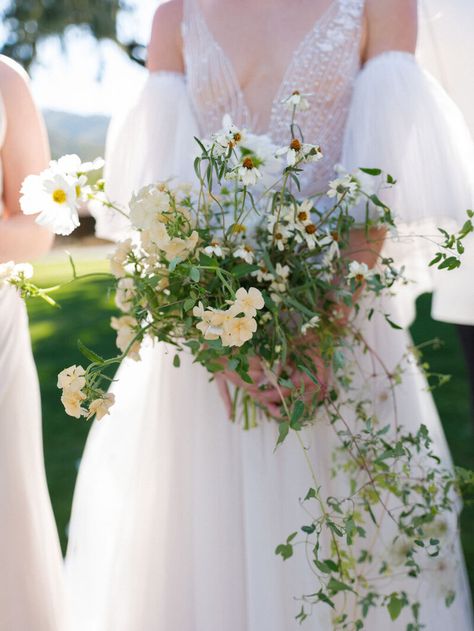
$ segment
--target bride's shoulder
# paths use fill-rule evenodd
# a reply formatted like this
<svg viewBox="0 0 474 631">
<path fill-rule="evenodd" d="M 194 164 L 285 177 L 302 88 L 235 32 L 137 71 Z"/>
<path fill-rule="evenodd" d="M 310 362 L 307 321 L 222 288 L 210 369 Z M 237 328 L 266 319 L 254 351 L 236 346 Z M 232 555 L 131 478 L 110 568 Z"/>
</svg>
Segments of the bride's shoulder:
<svg viewBox="0 0 474 631">
<path fill-rule="evenodd" d="M 147 66 L 151 72 L 163 71 L 184 72 L 184 66 L 182 52 L 182 45 L 181 26 L 183 15 L 183 0 L 170 0 L 160 5 L 155 12 L 153 20 L 151 35 L 148 51 Z"/>
<path fill-rule="evenodd" d="M 416 47 L 417 33 L 417 0 L 366 0 L 365 5 L 367 28 L 366 60 L 377 55 L 390 50 L 399 50 L 413 53 Z"/>
</svg>

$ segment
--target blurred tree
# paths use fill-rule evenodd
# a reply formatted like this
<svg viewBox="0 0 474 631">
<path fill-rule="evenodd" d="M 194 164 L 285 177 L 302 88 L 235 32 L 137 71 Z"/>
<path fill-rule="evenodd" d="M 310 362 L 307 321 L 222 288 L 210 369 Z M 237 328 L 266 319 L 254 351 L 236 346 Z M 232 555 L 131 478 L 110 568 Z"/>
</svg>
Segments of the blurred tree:
<svg viewBox="0 0 474 631">
<path fill-rule="evenodd" d="M 128 0 L 11 0 L 3 12 L 3 24 L 7 33 L 6 40 L 1 47 L 1 52 L 17 61 L 27 69 L 35 59 L 39 42 L 48 36 L 55 35 L 63 36 L 67 26 L 78 25 L 86 27 L 97 40 L 108 38 L 116 41 L 136 62 L 143 63 L 143 47 L 134 41 L 124 42 L 118 41 L 117 32 L 117 17 L 119 12 L 125 10 L 132 10 Z"/>
</svg>

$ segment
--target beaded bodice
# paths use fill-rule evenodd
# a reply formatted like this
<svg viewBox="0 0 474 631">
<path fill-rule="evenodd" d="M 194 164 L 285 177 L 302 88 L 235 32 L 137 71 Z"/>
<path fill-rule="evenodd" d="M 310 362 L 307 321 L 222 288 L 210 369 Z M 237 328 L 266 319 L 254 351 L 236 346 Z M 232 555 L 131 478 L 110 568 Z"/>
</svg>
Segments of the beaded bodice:
<svg viewBox="0 0 474 631">
<path fill-rule="evenodd" d="M 199 6 L 199 0 L 184 0 L 183 30 L 184 52 L 189 95 L 200 127 L 201 134 L 207 136 L 220 128 L 224 114 L 229 114 L 236 124 L 258 133 L 268 133 L 276 144 L 286 144 L 290 137 L 289 127 L 291 114 L 281 101 L 295 90 L 309 95 L 310 110 L 299 113 L 297 121 L 303 133 L 305 141 L 320 145 L 325 156 L 322 161 L 306 169 L 303 184 L 306 194 L 321 191 L 333 175 L 333 168 L 340 158 L 345 124 L 351 100 L 353 83 L 360 67 L 360 46 L 364 0 L 334 0 L 295 49 L 271 105 L 270 115 L 265 122 L 258 112 L 251 112 L 230 60 L 211 32 Z"/>
</svg>

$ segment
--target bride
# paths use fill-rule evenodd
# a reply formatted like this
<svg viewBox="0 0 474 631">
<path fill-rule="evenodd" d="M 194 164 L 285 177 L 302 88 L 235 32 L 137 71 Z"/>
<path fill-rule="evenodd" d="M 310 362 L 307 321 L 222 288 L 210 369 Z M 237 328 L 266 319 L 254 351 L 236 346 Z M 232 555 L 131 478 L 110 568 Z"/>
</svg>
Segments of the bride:
<svg viewBox="0 0 474 631">
<path fill-rule="evenodd" d="M 6 631 L 65 631 L 62 561 L 56 528 L 48 494 L 43 459 L 41 428 L 41 405 L 38 381 L 29 338 L 27 313 L 23 302 L 17 292 L 3 282 L 12 260 L 22 261 L 43 255 L 51 246 L 52 234 L 21 213 L 19 202 L 21 183 L 28 174 L 39 172 L 47 166 L 49 150 L 43 122 L 33 102 L 23 69 L 7 58 L 0 56 L 0 146 L 1 150 L 0 263 L 0 482 L 0 629 Z"/>
<path fill-rule="evenodd" d="M 302 509 L 297 500 L 311 484 L 298 444 L 289 440 L 274 454 L 278 425 L 263 420 L 249 432 L 227 421 L 228 383 L 210 383 L 207 373 L 184 356 L 179 371 L 173 367 L 173 356 L 163 344 L 145 349 L 141 363 L 125 362 L 120 369 L 113 415 L 93 426 L 80 469 L 74 501 L 66 569 L 77 631 L 285 631 L 300 628 L 294 617 L 300 608 L 294 597 L 316 591 L 306 559 L 296 556 L 283 564 L 273 551 L 298 524 Z M 379 166 L 401 179 L 389 202 L 406 228 L 452 217 L 472 204 L 471 146 L 467 143 L 462 120 L 446 96 L 418 67 L 413 56 L 417 34 L 416 0 L 260 0 L 172 0 L 157 9 L 149 50 L 149 76 L 133 107 L 114 122 L 109 134 L 107 179 L 111 198 L 125 203 L 134 187 L 173 176 L 192 181 L 193 136 L 205 137 L 220 128 L 223 115 L 228 113 L 239 126 L 271 133 L 276 144 L 285 142 L 289 120 L 281 100 L 296 89 L 307 94 L 312 108 L 299 119 L 306 139 L 322 145 L 325 157 L 313 181 L 306 183 L 305 195 L 327 189 L 335 164 L 341 160 L 346 167 Z M 418 580 L 392 577 L 388 590 L 414 592 L 422 605 L 420 621 L 428 631 L 472 629 L 469 596 L 454 520 L 445 519 L 447 550 Z M 449 464 L 449 454 L 434 405 L 421 372 L 414 365 L 396 391 L 398 412 L 408 430 L 427 425 L 441 458 Z M 386 306 L 397 321 L 408 325 L 413 314 L 415 293 L 426 290 L 430 281 L 412 245 L 385 243 L 384 250 L 404 263 L 419 285 L 410 285 Z M 331 478 L 331 454 L 335 442 L 327 421 L 319 420 L 303 434 L 309 455 L 325 493 L 337 495 L 337 482 Z M 383 318 L 374 317 L 364 334 L 385 364 L 394 370 L 410 343 L 408 333 L 388 328 Z M 104 211 L 97 214 L 98 235 L 118 240 L 127 235 L 128 223 Z M 329 606 L 314 610 L 307 627 L 327 631 L 333 627 Z M 386 610 L 372 609 L 365 628 L 375 631 L 391 623 Z M 381 392 L 374 393 L 374 404 L 387 422 L 393 420 Z M 389 628 L 406 629 L 409 621 L 403 614 Z M 251 392 L 271 407 L 273 394 Z M 457 594 L 449 610 L 443 601 L 451 589 Z M 377 545 L 383 551 L 384 524 Z"/>
</svg>

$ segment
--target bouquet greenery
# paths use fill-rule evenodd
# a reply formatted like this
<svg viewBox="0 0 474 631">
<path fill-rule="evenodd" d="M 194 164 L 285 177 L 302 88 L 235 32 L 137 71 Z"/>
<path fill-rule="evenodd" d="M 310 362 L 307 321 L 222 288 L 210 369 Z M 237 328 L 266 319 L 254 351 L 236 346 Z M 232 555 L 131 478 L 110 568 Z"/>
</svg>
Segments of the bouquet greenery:
<svg viewBox="0 0 474 631">
<path fill-rule="evenodd" d="M 418 576 L 439 557 L 444 545 L 448 550 L 449 513 L 456 523 L 456 478 L 433 453 L 427 429 L 422 424 L 416 433 L 405 432 L 395 409 L 380 419 L 361 382 L 376 377 L 383 382 L 389 404 L 396 408 L 394 389 L 417 354 L 409 350 L 395 371 L 387 369 L 365 337 L 364 328 L 374 317 L 383 317 L 387 327 L 400 328 L 382 308 L 383 298 L 407 281 L 404 270 L 381 254 L 381 244 L 396 231 L 392 212 L 374 191 L 397 183 L 378 169 L 362 169 L 351 174 L 340 169 L 326 192 L 308 197 L 301 194 L 301 179 L 307 164 L 321 160 L 322 149 L 305 141 L 296 123 L 297 111 L 307 106 L 304 96 L 296 92 L 287 99 L 291 117 L 287 146 L 277 147 L 265 136 L 256 136 L 224 119 L 223 129 L 205 141 L 196 139 L 199 151 L 194 163 L 196 182 L 193 186 L 173 181 L 150 184 L 135 192 L 127 210 L 107 199 L 104 182 L 93 177 L 101 163 L 83 164 L 77 156 L 64 156 L 40 176 L 30 176 L 23 185 L 22 209 L 27 213 L 41 212 L 38 221 L 65 235 L 78 226 L 78 204 L 92 199 L 130 217 L 130 238 L 118 244 L 111 258 L 111 281 L 120 315 L 112 319 L 120 353 L 108 359 L 79 344 L 90 365 L 68 367 L 57 378 L 66 412 L 75 418 L 105 417 L 115 402 L 108 390 L 116 365 L 126 359 L 139 361 L 142 342 L 147 339 L 175 348 L 174 366 L 179 367 L 181 352 L 190 353 L 217 380 L 233 414 L 248 429 L 269 418 L 278 423 L 278 446 L 294 431 L 314 482 L 302 501 L 308 521 L 275 550 L 286 561 L 299 545 L 305 552 L 315 585 L 314 593 L 303 595 L 297 619 L 304 621 L 315 606 L 332 607 L 335 629 L 362 629 L 371 608 L 385 606 L 394 621 L 404 609 L 412 611 L 408 631 L 421 629 L 418 601 L 409 594 L 390 587 L 394 576 Z M 305 445 L 303 428 L 323 418 L 328 422 L 340 444 L 333 454 L 333 477 L 345 477 L 347 493 L 330 497 L 319 481 Z M 471 215 L 458 235 L 444 233 L 432 265 L 448 269 L 458 267 L 464 237 L 472 230 Z M 53 303 L 53 288 L 41 289 L 32 282 L 28 269 L 12 265 L 3 271 L 3 279 L 19 288 L 24 297 L 40 297 Z M 384 556 L 374 551 L 382 521 L 392 522 L 392 551 Z M 357 347 L 375 370 L 362 378 L 350 357 Z M 445 599 L 449 605 L 455 594 L 448 588 Z"/>
</svg>

